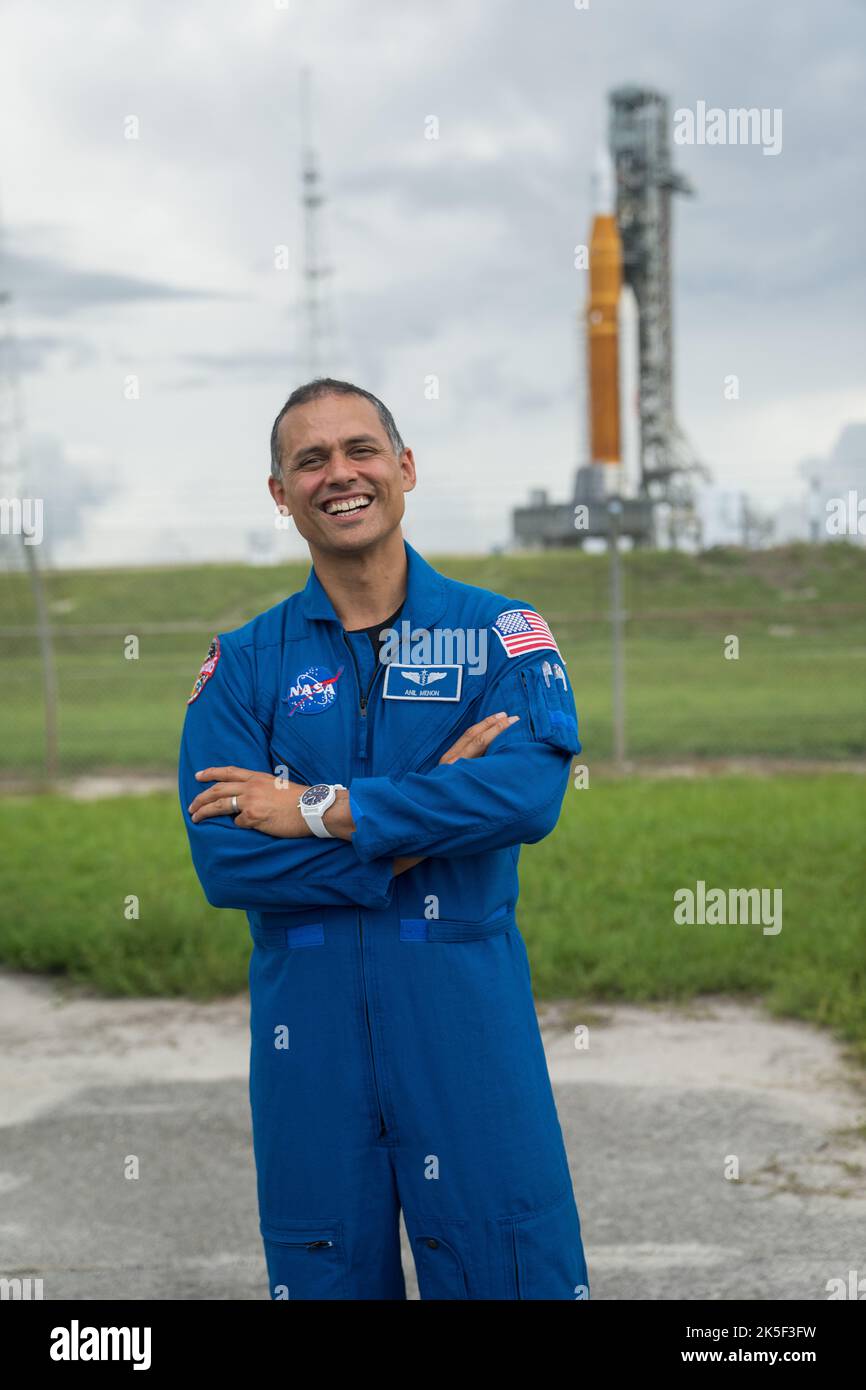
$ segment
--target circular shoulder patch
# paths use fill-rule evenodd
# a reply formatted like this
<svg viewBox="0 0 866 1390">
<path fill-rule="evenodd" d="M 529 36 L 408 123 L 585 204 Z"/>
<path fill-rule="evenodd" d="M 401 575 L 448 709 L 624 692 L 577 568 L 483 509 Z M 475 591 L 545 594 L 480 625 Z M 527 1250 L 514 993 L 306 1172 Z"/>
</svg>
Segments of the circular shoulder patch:
<svg viewBox="0 0 866 1390">
<path fill-rule="evenodd" d="M 287 713 L 290 718 L 296 714 L 305 715 L 318 715 L 329 709 L 335 704 L 337 696 L 337 682 L 344 669 L 341 665 L 334 676 L 326 666 L 312 665 L 297 676 L 290 686 L 288 694 L 282 701 L 288 705 Z"/>
<path fill-rule="evenodd" d="M 187 704 L 191 704 L 199 695 L 207 682 L 213 674 L 220 657 L 220 646 L 219 637 L 215 636 L 210 645 L 207 656 L 201 667 L 198 675 L 195 681 Z"/>
</svg>

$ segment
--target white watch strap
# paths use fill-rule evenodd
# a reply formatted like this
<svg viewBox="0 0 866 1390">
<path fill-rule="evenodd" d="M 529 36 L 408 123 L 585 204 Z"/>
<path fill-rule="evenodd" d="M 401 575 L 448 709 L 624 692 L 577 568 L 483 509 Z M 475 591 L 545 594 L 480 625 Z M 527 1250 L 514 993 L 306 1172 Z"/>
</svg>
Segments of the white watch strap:
<svg viewBox="0 0 866 1390">
<path fill-rule="evenodd" d="M 307 824 L 317 838 L 334 838 L 324 823 L 324 815 L 334 804 L 336 800 L 336 791 L 346 789 L 342 784 L 330 784 L 330 789 L 333 794 L 332 798 L 322 807 L 307 808 L 302 804 L 301 809 Z"/>
<path fill-rule="evenodd" d="M 315 837 L 324 838 L 333 838 L 330 831 L 325 827 L 323 819 L 324 812 L 316 809 L 305 813 L 305 818 Z M 330 806 L 324 809 L 330 809 Z"/>
</svg>

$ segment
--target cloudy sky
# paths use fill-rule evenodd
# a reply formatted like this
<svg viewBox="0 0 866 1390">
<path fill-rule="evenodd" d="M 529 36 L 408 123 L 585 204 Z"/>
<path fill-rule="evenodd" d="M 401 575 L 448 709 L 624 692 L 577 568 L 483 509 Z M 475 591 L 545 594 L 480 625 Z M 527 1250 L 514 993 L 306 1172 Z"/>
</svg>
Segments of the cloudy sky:
<svg viewBox="0 0 866 1390">
<path fill-rule="evenodd" d="M 312 69 L 314 134 L 326 191 L 321 244 L 330 267 L 327 371 L 356 380 L 387 400 L 419 465 L 419 485 L 409 502 L 407 535 L 424 550 L 482 549 L 509 539 L 509 509 L 537 485 L 565 499 L 582 449 L 577 321 L 586 287 L 572 250 L 590 234 L 592 165 L 607 125 L 606 92 L 623 81 L 655 86 L 678 108 L 752 106 L 782 110 L 782 152 L 766 157 L 759 146 L 681 146 L 674 159 L 697 193 L 675 201 L 675 305 L 678 417 L 722 489 L 744 488 L 770 509 L 798 494 L 802 459 L 828 456 L 846 423 L 866 420 L 862 116 L 866 27 L 863 0 L 734 0 L 698 6 L 689 0 L 593 0 L 582 10 L 571 0 L 315 0 L 6 0 L 0 47 L 0 182 L 5 252 L 0 275 L 12 291 L 30 491 L 45 495 L 51 558 L 66 564 L 164 561 L 306 552 L 294 533 L 274 533 L 265 485 L 269 428 L 280 402 L 307 374 L 299 295 L 299 71 Z M 740 400 L 724 399 L 724 378 L 739 377 Z M 425 378 L 439 377 L 440 399 L 425 399 Z M 274 247 L 288 246 L 288 269 L 276 269 Z M 438 118 L 439 139 L 424 138 L 429 116 Z M 129 377 L 138 378 L 139 399 L 127 399 Z"/>
</svg>

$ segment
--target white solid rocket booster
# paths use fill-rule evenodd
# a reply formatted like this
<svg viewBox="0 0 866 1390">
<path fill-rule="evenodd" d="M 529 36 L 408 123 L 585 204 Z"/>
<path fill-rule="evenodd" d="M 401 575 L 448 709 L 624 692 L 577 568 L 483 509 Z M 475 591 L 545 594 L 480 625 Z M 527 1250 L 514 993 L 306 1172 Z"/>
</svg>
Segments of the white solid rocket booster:
<svg viewBox="0 0 866 1390">
<path fill-rule="evenodd" d="M 635 294 L 630 285 L 622 284 L 618 306 L 618 346 L 621 471 L 622 496 L 633 497 L 637 495 L 640 481 L 639 351 L 639 310 Z"/>
</svg>

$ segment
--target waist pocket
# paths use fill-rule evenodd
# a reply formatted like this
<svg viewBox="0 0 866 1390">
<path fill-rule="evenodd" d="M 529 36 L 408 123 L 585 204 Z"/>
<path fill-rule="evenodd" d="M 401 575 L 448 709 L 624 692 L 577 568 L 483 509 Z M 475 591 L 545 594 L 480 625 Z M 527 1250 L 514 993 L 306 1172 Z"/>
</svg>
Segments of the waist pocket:
<svg viewBox="0 0 866 1390">
<path fill-rule="evenodd" d="M 255 944 L 266 949 L 292 948 L 324 945 L 324 924 L 310 919 L 309 915 L 302 912 L 268 912 L 248 914 L 250 933 Z"/>
<path fill-rule="evenodd" d="M 475 921 L 456 919 L 400 919 L 400 939 L 406 941 L 452 942 L 480 940 L 504 933 L 515 926 L 515 916 L 512 908 L 502 907 L 482 921 Z"/>
<path fill-rule="evenodd" d="M 272 1300 L 347 1299 L 347 1273 L 341 1223 L 326 1225 L 299 1222 L 275 1225 L 262 1223 L 261 1232 L 265 1248 Z"/>
</svg>

